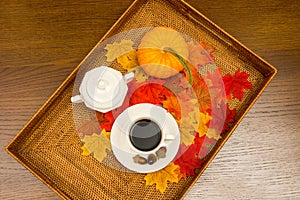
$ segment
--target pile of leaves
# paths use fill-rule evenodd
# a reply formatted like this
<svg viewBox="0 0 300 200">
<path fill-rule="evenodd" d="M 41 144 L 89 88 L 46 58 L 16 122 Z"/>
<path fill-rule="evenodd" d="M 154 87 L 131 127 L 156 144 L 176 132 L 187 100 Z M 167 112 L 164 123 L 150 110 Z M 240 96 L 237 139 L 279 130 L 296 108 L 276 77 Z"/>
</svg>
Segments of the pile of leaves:
<svg viewBox="0 0 300 200">
<path fill-rule="evenodd" d="M 122 106 L 107 113 L 102 113 L 98 112 L 89 119 L 82 122 L 77 131 L 83 135 L 82 155 L 91 155 L 101 162 L 104 160 L 107 154 L 111 149 L 109 138 L 110 132 L 115 119 L 127 108 L 133 105 L 141 103 L 149 103 L 161 106 L 171 113 L 176 120 L 180 130 L 181 138 L 181 142 L 178 154 L 173 161 L 165 168 L 156 172 L 146 174 L 144 178 L 146 185 L 155 185 L 157 190 L 163 193 L 167 188 L 168 184 L 172 183 L 176 183 L 188 176 L 195 176 L 212 148 L 227 130 L 228 131 L 235 121 L 236 113 L 236 109 L 230 109 L 228 105 L 228 101 L 234 99 L 242 102 L 246 90 L 252 89 L 252 84 L 248 79 L 250 75 L 239 70 L 232 74 L 223 74 L 220 68 L 209 70 L 204 74 L 199 75 L 199 71 L 203 68 L 214 64 L 213 52 L 216 50 L 208 44 L 201 44 L 188 40 L 187 45 L 189 52 L 189 57 L 186 62 L 190 67 L 193 78 L 193 83 L 189 84 L 189 76 L 185 70 L 181 71 L 176 75 L 166 79 L 160 79 L 147 75 L 139 65 L 137 55 L 137 50 L 133 49 L 134 42 L 130 40 L 122 40 L 108 45 L 105 48 L 107 52 L 106 56 L 109 63 L 115 61 L 126 70 L 135 72 L 135 77 L 132 81 L 128 83 L 128 93 Z"/>
</svg>

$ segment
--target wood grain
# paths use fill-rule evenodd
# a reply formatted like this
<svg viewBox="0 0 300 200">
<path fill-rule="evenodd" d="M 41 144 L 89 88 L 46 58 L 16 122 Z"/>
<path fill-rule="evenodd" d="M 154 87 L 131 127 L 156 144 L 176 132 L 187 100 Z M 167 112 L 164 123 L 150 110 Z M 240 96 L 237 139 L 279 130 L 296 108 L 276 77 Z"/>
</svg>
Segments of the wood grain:
<svg viewBox="0 0 300 200">
<path fill-rule="evenodd" d="M 185 199 L 299 199 L 300 195 L 300 88 L 300 3 L 296 0 L 248 0 L 208 1 L 186 0 L 194 7 L 277 68 L 280 72 L 249 112 L 233 135 L 188 194 Z M 0 2 L 0 122 L 0 199 L 59 199 L 56 195 L 6 153 L 4 149 L 7 144 L 62 82 L 127 8 L 131 4 L 131 0 L 114 0 L 110 1 L 82 0 L 49 1 L 25 0 L 21 1 L 13 0 L 5 0 Z"/>
</svg>

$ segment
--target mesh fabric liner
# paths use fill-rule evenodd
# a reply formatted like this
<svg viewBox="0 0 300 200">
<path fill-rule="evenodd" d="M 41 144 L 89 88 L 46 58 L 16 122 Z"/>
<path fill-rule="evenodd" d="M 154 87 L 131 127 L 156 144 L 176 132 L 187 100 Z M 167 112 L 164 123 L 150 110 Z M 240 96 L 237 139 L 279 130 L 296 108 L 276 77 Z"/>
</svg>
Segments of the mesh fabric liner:
<svg viewBox="0 0 300 200">
<path fill-rule="evenodd" d="M 8 151 L 20 162 L 63 198 L 72 199 L 177 199 L 182 197 L 198 177 L 190 177 L 177 183 L 168 184 L 166 191 L 162 194 L 153 186 L 145 186 L 144 174 L 121 172 L 110 168 L 90 156 L 86 157 L 81 155 L 81 142 L 76 130 L 73 119 L 71 99 L 73 88 L 78 89 L 78 82 L 74 83 L 76 73 L 73 73 L 63 85 L 23 130 L 19 134 L 9 146 Z M 253 89 L 246 92 L 243 102 L 231 101 L 229 106 L 237 109 L 237 118 L 241 118 L 250 105 L 271 79 L 275 73 L 274 69 L 241 46 L 200 15 L 180 1 L 174 0 L 170 1 L 156 0 L 138 0 L 104 39 L 108 38 L 118 33 L 136 28 L 144 27 L 167 26 L 185 34 L 199 42 L 205 42 L 216 48 L 214 54 L 216 66 L 221 68 L 224 74 L 233 73 L 239 69 L 250 74 L 249 79 L 252 83 Z M 86 67 L 91 68 L 106 64 L 104 58 L 96 56 L 101 52 L 93 51 L 85 61 Z M 233 130 L 224 135 L 212 151 L 213 155 L 230 135 Z M 135 36 L 137 44 L 144 33 Z M 83 113 L 82 119 L 88 118 L 90 113 Z M 111 66 L 124 73 L 115 63 Z M 204 169 L 200 169 L 198 178 Z M 80 106 L 73 109 L 81 109 Z"/>
</svg>

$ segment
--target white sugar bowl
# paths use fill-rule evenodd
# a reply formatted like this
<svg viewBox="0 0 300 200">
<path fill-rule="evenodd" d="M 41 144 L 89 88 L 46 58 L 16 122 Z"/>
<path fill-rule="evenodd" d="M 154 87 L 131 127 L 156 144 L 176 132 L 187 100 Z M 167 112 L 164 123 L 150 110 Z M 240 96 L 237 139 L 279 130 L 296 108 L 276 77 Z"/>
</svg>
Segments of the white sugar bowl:
<svg viewBox="0 0 300 200">
<path fill-rule="evenodd" d="M 79 89 L 80 94 L 75 96 L 71 97 L 71 101 L 74 103 L 80 103 L 84 102 L 85 105 L 89 108 L 100 112 L 105 113 L 114 109 L 122 105 L 128 90 L 127 83 L 131 81 L 134 77 L 133 71 L 123 76 L 122 76 L 121 72 L 105 66 L 101 66 L 93 69 L 87 72 L 84 77 L 80 86 Z"/>
</svg>

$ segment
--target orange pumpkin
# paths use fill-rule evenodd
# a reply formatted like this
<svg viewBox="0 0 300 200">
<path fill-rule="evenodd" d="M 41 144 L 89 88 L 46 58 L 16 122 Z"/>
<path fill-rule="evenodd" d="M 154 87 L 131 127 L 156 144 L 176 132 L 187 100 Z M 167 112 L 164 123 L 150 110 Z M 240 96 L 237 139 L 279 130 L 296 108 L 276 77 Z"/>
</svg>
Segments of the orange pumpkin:
<svg viewBox="0 0 300 200">
<path fill-rule="evenodd" d="M 187 44 L 181 34 L 174 30 L 170 28 L 164 27 L 156 27 L 144 35 L 139 46 L 137 53 L 138 61 L 140 65 L 146 73 L 152 76 L 159 78 L 167 78 L 176 74 L 180 71 L 183 70 L 184 66 L 182 62 L 179 58 L 187 59 L 188 55 L 188 49 Z"/>
</svg>

